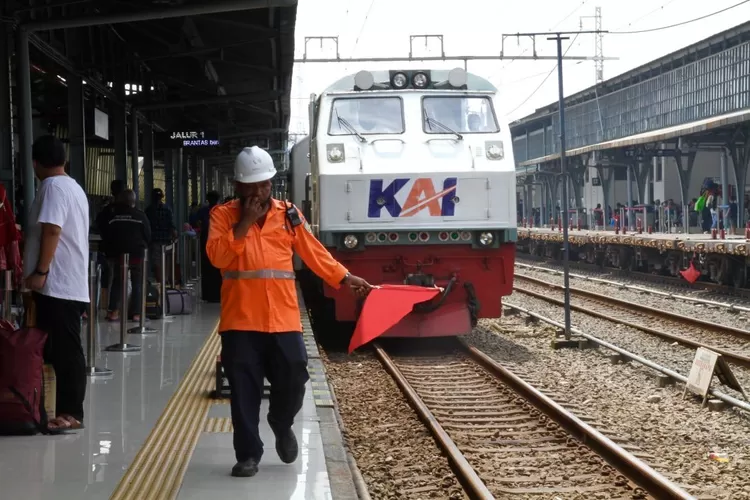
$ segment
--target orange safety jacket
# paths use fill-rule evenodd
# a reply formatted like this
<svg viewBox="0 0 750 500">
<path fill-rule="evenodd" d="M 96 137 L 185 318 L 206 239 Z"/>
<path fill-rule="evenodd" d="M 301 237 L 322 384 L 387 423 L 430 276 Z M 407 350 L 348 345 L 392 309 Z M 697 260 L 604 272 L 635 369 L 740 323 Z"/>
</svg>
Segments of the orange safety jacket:
<svg viewBox="0 0 750 500">
<path fill-rule="evenodd" d="M 337 262 L 312 233 L 309 225 L 300 212 L 301 225 L 292 228 L 286 214 L 287 205 L 281 201 L 272 199 L 263 227 L 254 223 L 243 240 L 235 240 L 233 230 L 235 224 L 240 221 L 239 199 L 215 206 L 210 213 L 209 233 L 206 246 L 207 258 L 222 274 L 220 332 L 232 330 L 265 332 L 269 333 L 302 331 L 293 263 L 293 252 L 297 253 L 309 268 L 331 286 L 337 289 L 348 272 L 344 266 Z"/>
</svg>

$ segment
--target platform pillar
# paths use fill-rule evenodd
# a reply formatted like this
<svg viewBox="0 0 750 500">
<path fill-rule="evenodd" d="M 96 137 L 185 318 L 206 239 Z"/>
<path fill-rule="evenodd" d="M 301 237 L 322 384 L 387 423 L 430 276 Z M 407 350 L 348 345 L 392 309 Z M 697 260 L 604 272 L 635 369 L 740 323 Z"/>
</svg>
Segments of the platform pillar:
<svg viewBox="0 0 750 500">
<path fill-rule="evenodd" d="M 142 130 L 143 148 L 143 154 L 144 158 L 143 162 L 144 180 L 144 199 L 147 205 L 149 204 L 152 191 L 154 187 L 154 155 L 153 132 L 153 127 L 149 124 L 144 124 Z"/>
<path fill-rule="evenodd" d="M 632 165 L 627 165 L 626 169 L 626 177 L 627 199 L 627 209 L 626 213 L 627 227 L 629 231 L 634 231 L 632 212 L 633 207 L 632 203 L 633 199 L 632 186 L 632 172 L 633 168 Z"/>
<path fill-rule="evenodd" d="M 17 87 L 18 97 L 17 102 L 19 117 L 19 157 L 23 188 L 23 219 L 22 224 L 27 225 L 30 218 L 30 213 L 35 194 L 35 177 L 32 160 L 33 127 L 32 122 L 31 87 L 29 44 L 29 34 L 24 28 L 17 28 L 17 46 L 16 51 L 17 73 Z"/>
<path fill-rule="evenodd" d="M 84 93 L 82 79 L 79 75 L 67 74 L 68 106 L 69 148 L 69 162 L 70 168 L 69 175 L 75 179 L 86 190 L 85 172 L 86 168 L 86 137 L 85 130 Z"/>
<path fill-rule="evenodd" d="M 173 181 L 174 177 L 174 170 L 173 166 L 176 154 L 176 150 L 172 149 L 164 150 L 165 186 L 165 203 L 172 208 L 174 214 L 175 207 L 174 202 L 174 185 Z"/>
<path fill-rule="evenodd" d="M 140 199 L 140 189 L 139 166 L 139 130 L 138 117 L 135 109 L 131 109 L 130 122 L 130 143 L 131 163 L 132 187 L 136 196 L 136 200 Z"/>
</svg>

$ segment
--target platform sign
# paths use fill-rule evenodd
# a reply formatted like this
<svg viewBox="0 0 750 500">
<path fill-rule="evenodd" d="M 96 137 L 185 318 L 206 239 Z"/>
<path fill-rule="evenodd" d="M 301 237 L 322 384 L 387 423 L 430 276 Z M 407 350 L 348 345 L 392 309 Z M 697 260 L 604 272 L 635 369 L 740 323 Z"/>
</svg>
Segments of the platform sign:
<svg viewBox="0 0 750 500">
<path fill-rule="evenodd" d="M 721 355 L 703 347 L 699 347 L 696 352 L 683 395 L 683 399 L 688 391 L 703 398 L 702 405 L 705 405 L 713 376 L 716 374 L 722 384 L 735 390 L 741 393 L 746 397 L 744 391 L 728 365 Z"/>
<path fill-rule="evenodd" d="M 154 145 L 156 149 L 200 148 L 213 147 L 221 146 L 218 132 L 211 130 L 200 129 L 192 130 L 184 129 L 186 130 L 175 130 L 154 133 Z"/>
<path fill-rule="evenodd" d="M 600 177 L 596 176 L 591 178 L 592 184 L 592 186 L 601 186 L 601 181 Z"/>
</svg>

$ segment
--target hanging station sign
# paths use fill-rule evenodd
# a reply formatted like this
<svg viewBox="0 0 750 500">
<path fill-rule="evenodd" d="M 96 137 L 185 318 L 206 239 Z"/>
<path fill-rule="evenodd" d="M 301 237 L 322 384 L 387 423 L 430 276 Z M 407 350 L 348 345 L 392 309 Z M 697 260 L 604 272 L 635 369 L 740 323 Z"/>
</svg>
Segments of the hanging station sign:
<svg viewBox="0 0 750 500">
<path fill-rule="evenodd" d="M 175 131 L 157 132 L 154 133 L 154 144 L 156 149 L 164 149 L 215 147 L 220 146 L 220 140 L 217 131 L 201 130 L 173 130 Z"/>
</svg>

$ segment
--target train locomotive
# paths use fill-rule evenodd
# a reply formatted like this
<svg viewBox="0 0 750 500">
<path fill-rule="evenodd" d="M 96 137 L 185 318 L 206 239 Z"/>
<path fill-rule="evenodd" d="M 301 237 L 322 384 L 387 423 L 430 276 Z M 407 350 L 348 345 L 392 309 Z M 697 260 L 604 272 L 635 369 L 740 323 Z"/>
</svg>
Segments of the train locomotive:
<svg viewBox="0 0 750 500">
<path fill-rule="evenodd" d="M 399 71 L 362 71 L 342 78 L 318 96 L 312 95 L 309 107 L 310 135 L 293 146 L 290 157 L 292 199 L 306 216 L 316 237 L 353 273 L 375 284 L 410 284 L 444 289 L 432 302 L 416 305 L 413 311 L 385 333 L 383 337 L 431 337 L 469 334 L 479 318 L 499 318 L 502 298 L 512 292 L 516 241 L 515 172 L 509 129 L 498 117 L 496 102 L 497 89 L 485 79 L 459 68 L 451 70 Z M 322 283 L 297 260 L 295 264 L 309 305 L 311 300 L 324 301 L 317 305 L 338 322 L 356 321 L 360 304 L 347 289 L 336 290 Z"/>
</svg>

